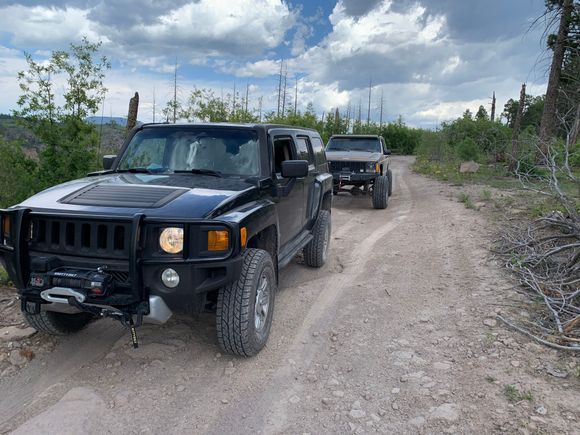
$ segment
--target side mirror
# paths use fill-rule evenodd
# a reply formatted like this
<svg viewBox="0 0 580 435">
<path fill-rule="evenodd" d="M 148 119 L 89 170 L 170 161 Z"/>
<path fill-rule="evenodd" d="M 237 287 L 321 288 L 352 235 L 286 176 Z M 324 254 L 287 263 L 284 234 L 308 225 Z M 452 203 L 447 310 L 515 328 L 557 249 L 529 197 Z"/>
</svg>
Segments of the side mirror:
<svg viewBox="0 0 580 435">
<path fill-rule="evenodd" d="M 387 155 L 391 155 L 392 153 L 393 152 L 389 149 L 384 148 L 386 149 L 384 149 L 384 154 Z"/>
<path fill-rule="evenodd" d="M 281 175 L 285 178 L 299 178 L 308 176 L 309 165 L 308 161 L 304 160 L 288 160 L 282 162 Z"/>
<path fill-rule="evenodd" d="M 112 168 L 113 164 L 117 157 L 116 155 L 106 155 L 104 156 L 103 157 L 103 169 L 105 170 L 109 170 Z"/>
</svg>

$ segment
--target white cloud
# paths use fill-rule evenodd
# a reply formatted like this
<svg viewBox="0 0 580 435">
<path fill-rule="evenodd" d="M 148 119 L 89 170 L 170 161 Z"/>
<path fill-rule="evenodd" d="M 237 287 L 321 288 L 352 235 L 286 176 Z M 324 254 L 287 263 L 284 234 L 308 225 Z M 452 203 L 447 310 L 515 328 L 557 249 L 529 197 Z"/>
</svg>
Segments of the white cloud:
<svg viewBox="0 0 580 435">
<path fill-rule="evenodd" d="M 473 113 L 476 113 L 480 105 L 486 106 L 488 102 L 487 100 L 477 99 L 478 100 L 445 102 L 438 103 L 416 113 L 416 116 L 428 122 L 438 123 L 444 121 L 457 118 L 468 109 Z"/>
<path fill-rule="evenodd" d="M 280 60 L 275 60 L 266 59 L 254 62 L 249 62 L 239 67 L 233 66 L 222 67 L 222 71 L 234 74 L 239 77 L 253 77 L 258 78 L 276 75 L 280 73 Z"/>
<path fill-rule="evenodd" d="M 0 27 L 2 31 L 12 34 L 11 41 L 13 45 L 20 47 L 33 47 L 37 49 L 54 49 L 66 46 L 72 41 L 79 41 L 84 35 L 92 41 L 102 40 L 107 43 L 106 36 L 97 34 L 94 24 L 87 18 L 88 11 L 76 8 L 59 9 L 51 7 L 45 7 L 41 6 L 29 7 L 18 5 L 0 7 Z"/>
</svg>

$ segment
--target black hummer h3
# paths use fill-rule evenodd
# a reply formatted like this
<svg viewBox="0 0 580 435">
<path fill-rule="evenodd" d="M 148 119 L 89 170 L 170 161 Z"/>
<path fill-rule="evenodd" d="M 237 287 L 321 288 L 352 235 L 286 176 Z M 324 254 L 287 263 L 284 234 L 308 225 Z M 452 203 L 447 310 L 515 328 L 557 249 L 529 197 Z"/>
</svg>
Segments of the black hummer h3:
<svg viewBox="0 0 580 435">
<path fill-rule="evenodd" d="M 333 190 L 335 194 L 341 191 L 347 191 L 354 195 L 364 193 L 371 194 L 373 207 L 377 209 L 385 209 L 388 205 L 388 198 L 392 195 L 393 179 L 388 156 L 392 153 L 386 147 L 384 139 L 380 136 L 374 135 L 332 135 L 326 147 L 326 153 L 333 179 Z"/>
<path fill-rule="evenodd" d="M 218 343 L 225 352 L 246 356 L 254 355 L 265 345 L 270 331 L 279 269 L 302 250 L 306 265 L 320 267 L 326 262 L 331 229 L 332 180 L 319 134 L 313 130 L 273 125 L 189 124 L 147 124 L 133 130 L 118 156 L 105 156 L 103 171 L 46 190 L 7 210 L 0 210 L 0 258 L 18 290 L 24 315 L 32 327 L 44 332 L 60 335 L 78 331 L 94 318 L 113 317 L 129 326 L 136 346 L 135 327 L 144 322 L 164 323 L 176 310 L 199 311 L 212 306 L 216 311 Z"/>
</svg>

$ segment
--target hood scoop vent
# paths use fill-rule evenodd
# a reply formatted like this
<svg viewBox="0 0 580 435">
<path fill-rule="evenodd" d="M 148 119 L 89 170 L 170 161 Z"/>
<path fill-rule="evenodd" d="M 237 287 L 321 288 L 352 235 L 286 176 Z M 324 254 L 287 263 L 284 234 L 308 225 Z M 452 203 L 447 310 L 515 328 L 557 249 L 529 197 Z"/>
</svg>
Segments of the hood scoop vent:
<svg viewBox="0 0 580 435">
<path fill-rule="evenodd" d="M 182 188 L 156 187 L 116 184 L 94 184 L 73 193 L 58 201 L 65 204 L 93 206 L 131 208 L 156 208 L 161 207 L 189 190 Z"/>
</svg>

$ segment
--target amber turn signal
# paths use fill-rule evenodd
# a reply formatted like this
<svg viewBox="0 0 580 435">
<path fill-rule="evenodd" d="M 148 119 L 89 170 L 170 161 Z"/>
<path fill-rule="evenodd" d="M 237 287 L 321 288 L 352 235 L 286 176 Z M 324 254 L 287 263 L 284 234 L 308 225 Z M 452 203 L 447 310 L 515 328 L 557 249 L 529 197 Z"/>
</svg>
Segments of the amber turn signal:
<svg viewBox="0 0 580 435">
<path fill-rule="evenodd" d="M 240 235 L 241 247 L 244 248 L 246 247 L 247 241 L 247 231 L 246 227 L 242 227 L 240 230 Z"/>
<path fill-rule="evenodd" d="M 229 249 L 229 232 L 226 230 L 213 230 L 208 232 L 208 251 L 225 251 Z"/>
<path fill-rule="evenodd" d="M 10 237 L 11 231 L 11 223 L 10 216 L 8 215 L 4 215 L 2 219 L 2 223 L 1 228 L 2 226 L 2 236 L 7 239 Z"/>
</svg>

